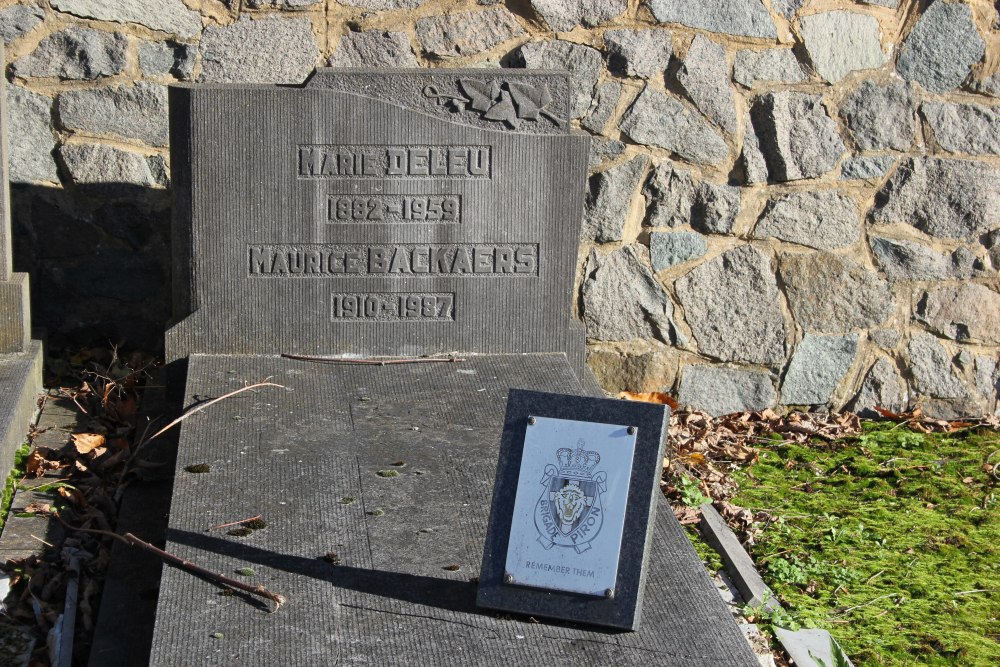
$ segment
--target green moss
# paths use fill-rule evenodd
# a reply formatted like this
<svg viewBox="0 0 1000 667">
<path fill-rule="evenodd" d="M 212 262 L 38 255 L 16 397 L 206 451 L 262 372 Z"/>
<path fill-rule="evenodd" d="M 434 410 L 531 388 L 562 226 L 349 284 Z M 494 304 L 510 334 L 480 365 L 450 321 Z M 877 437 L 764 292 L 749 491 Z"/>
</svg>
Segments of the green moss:
<svg viewBox="0 0 1000 667">
<path fill-rule="evenodd" d="M 209 473 L 211 468 L 209 464 L 205 463 L 195 464 L 186 466 L 184 470 L 190 473 L 200 474 Z"/>
<path fill-rule="evenodd" d="M 391 478 L 398 477 L 400 473 L 398 471 L 390 469 L 381 470 L 376 473 L 379 476 L 385 478 Z"/>
<path fill-rule="evenodd" d="M 758 462 L 738 475 L 741 489 L 734 501 L 753 510 L 768 510 L 777 519 L 760 534 L 751 552 L 763 575 L 796 620 L 804 626 L 830 629 L 856 665 L 1000 665 L 1000 522 L 997 487 L 1000 481 L 991 467 L 1000 462 L 1000 434 L 984 431 L 955 434 L 918 434 L 896 425 L 866 423 L 862 436 L 833 443 L 768 443 L 762 447 Z"/>
<path fill-rule="evenodd" d="M 267 522 L 261 518 L 255 518 L 243 524 L 248 528 L 252 530 L 261 530 L 267 527 Z"/>
<path fill-rule="evenodd" d="M 10 507 L 19 481 L 25 475 L 25 463 L 30 453 L 30 445 L 26 442 L 15 452 L 13 466 L 4 483 L 0 496 L 0 531 L 2 531 Z"/>
</svg>

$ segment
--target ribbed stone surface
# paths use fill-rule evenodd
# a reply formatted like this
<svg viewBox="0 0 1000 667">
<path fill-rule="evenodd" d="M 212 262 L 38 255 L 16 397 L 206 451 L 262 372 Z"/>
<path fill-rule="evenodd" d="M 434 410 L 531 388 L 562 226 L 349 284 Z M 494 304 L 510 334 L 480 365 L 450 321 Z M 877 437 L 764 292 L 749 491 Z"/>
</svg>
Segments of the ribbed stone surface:
<svg viewBox="0 0 1000 667">
<path fill-rule="evenodd" d="M 706 122 L 686 108 L 679 100 L 647 86 L 623 117 L 620 126 L 634 141 L 666 149 L 693 163 L 704 164 L 719 164 L 725 160 L 730 150 L 721 135 Z"/>
<path fill-rule="evenodd" d="M 696 35 L 677 74 L 677 78 L 688 97 L 692 100 L 702 113 L 725 131 L 730 133 L 735 131 L 737 122 L 732 88 L 730 84 L 730 69 L 725 51 L 720 45 L 701 35 Z"/>
<path fill-rule="evenodd" d="M 941 147 L 948 151 L 978 155 L 1000 155 L 1000 114 L 995 107 L 980 105 L 928 101 L 921 104 L 921 113 L 927 120 L 933 131 L 934 138 Z"/>
<path fill-rule="evenodd" d="M 752 246 L 743 245 L 699 265 L 675 283 L 675 289 L 701 353 L 723 360 L 779 365 L 785 358 L 785 322 L 779 305 L 780 297 L 769 257 Z"/>
<path fill-rule="evenodd" d="M 110 2 L 106 0 L 50 0 L 53 9 L 85 18 L 122 23 L 136 23 L 154 30 L 171 33 L 190 38 L 199 35 L 202 26 L 201 18 L 198 13 L 187 8 L 181 0 L 127 0 L 116 2 Z"/>
<path fill-rule="evenodd" d="M 837 10 L 804 16 L 800 20 L 800 28 L 808 55 L 818 73 L 829 82 L 836 83 L 854 71 L 882 67 L 887 61 L 887 55 L 882 51 L 878 21 L 872 16 L 855 12 Z"/>
<path fill-rule="evenodd" d="M 603 59 L 600 52 L 590 47 L 560 40 L 539 42 L 529 42 L 520 47 L 517 52 L 523 66 L 533 69 L 560 69 L 570 72 L 574 91 L 573 104 L 573 117 L 578 118 L 584 115 L 590 108 L 595 86 L 603 65 Z"/>
<path fill-rule="evenodd" d="M 747 88 L 751 88 L 756 82 L 772 82 L 797 83 L 806 80 L 807 76 L 791 49 L 769 49 L 762 51 L 744 49 L 737 52 L 735 57 L 733 79 Z"/>
<path fill-rule="evenodd" d="M 816 253 L 785 255 L 779 263 L 781 277 L 793 316 L 798 324 L 808 331 L 828 333 L 839 333 L 876 326 L 886 321 L 895 309 L 895 301 L 888 283 L 873 272 L 849 259 L 828 253 Z"/>
<path fill-rule="evenodd" d="M 768 374 L 760 371 L 729 367 L 715 367 L 704 365 L 688 365 L 681 370 L 681 379 L 678 400 L 681 405 L 704 411 L 715 416 L 747 411 L 758 411 L 774 406 L 777 398 L 773 384 Z"/>
<path fill-rule="evenodd" d="M 656 20 L 662 23 L 676 23 L 697 29 L 737 36 L 765 38 L 773 38 L 777 36 L 776 26 L 760 0 L 645 0 Z"/>
<path fill-rule="evenodd" d="M 906 158 L 876 196 L 871 218 L 878 223 L 907 223 L 931 235 L 944 238 L 973 238 L 984 232 L 1000 227 L 1000 190 L 995 186 L 1000 178 L 1000 172 L 984 163 L 974 161 L 927 158 Z"/>
<path fill-rule="evenodd" d="M 865 80 L 841 104 L 840 113 L 855 143 L 861 150 L 908 150 L 913 143 L 916 131 L 915 108 L 910 86 L 903 82 L 895 82 L 884 85 Z"/>
<path fill-rule="evenodd" d="M 137 139 L 153 146 L 165 146 L 168 140 L 167 91 L 165 86 L 140 81 L 132 85 L 119 86 L 62 93 L 58 99 L 58 113 L 63 126 L 71 130 L 100 135 L 108 134 L 130 139 Z"/>
<path fill-rule="evenodd" d="M 225 26 L 209 26 L 204 31 L 201 43 L 202 68 L 201 81 L 221 83 L 301 83 L 315 67 L 319 54 L 311 22 L 305 18 L 286 18 L 274 16 L 252 20 L 245 16 L 235 23 Z M 282 57 L 274 57 L 279 52 Z"/>
<path fill-rule="evenodd" d="M 426 53 L 442 58 L 474 55 L 500 44 L 525 35 L 525 31 L 506 8 L 499 7 L 480 11 L 431 16 L 417 20 L 415 31 L 417 39 Z"/>
<path fill-rule="evenodd" d="M 8 125 L 5 129 L 9 147 L 9 167 L 8 176 L 11 181 L 23 183 L 36 181 L 59 182 L 56 163 L 52 153 L 55 146 L 55 138 L 51 128 L 52 118 L 52 100 L 48 97 L 29 91 L 17 86 L 6 86 L 7 104 L 7 119 Z"/>
<path fill-rule="evenodd" d="M 969 74 L 972 66 L 981 60 L 985 51 L 985 44 L 977 29 L 969 5 L 936 0 L 922 15 L 901 46 L 896 67 L 898 73 L 905 79 L 915 81 L 931 92 L 942 93 L 952 90 L 960 85 Z"/>
<path fill-rule="evenodd" d="M 531 6 L 545 21 L 552 30 L 560 32 L 569 31 L 580 25 L 591 27 L 605 23 L 625 12 L 628 4 L 627 0 L 530 0 Z"/>
<path fill-rule="evenodd" d="M 582 231 L 583 238 L 592 239 L 600 243 L 622 240 L 622 233 L 632 201 L 649 162 L 647 156 L 639 156 L 626 163 L 594 175 L 590 179 Z"/>
<path fill-rule="evenodd" d="M 341 38 L 336 50 L 329 58 L 328 63 L 331 67 L 416 67 L 418 63 L 406 33 L 374 30 L 361 32 L 349 32 Z"/>
<path fill-rule="evenodd" d="M 823 250 L 831 250 L 853 244 L 860 238 L 861 221 L 854 201 L 834 191 L 820 192 L 797 192 L 779 196 L 769 201 L 754 231 L 754 238 L 775 238 Z"/>
<path fill-rule="evenodd" d="M 605 51 L 609 71 L 621 76 L 640 77 L 649 78 L 662 73 L 667 69 L 672 52 L 672 33 L 668 30 L 660 29 L 633 30 L 629 29 L 616 29 L 604 31 Z"/>
<path fill-rule="evenodd" d="M 974 283 L 965 283 L 957 285 L 944 285 L 931 288 L 921 294 L 915 305 L 914 316 L 931 330 L 943 336 L 957 341 L 983 343 L 990 345 L 1000 345 L 1000 294 L 986 286 Z"/>
<path fill-rule="evenodd" d="M 858 347 L 858 334 L 852 334 L 841 336 L 822 336 L 807 334 L 799 344 L 796 349 L 781 387 L 781 402 L 787 405 L 825 405 L 831 398 L 837 387 L 853 363 Z"/>
<path fill-rule="evenodd" d="M 125 69 L 127 41 L 123 35 L 84 28 L 72 27 L 44 38 L 35 50 L 14 62 L 12 68 L 15 74 L 22 77 L 58 77 L 64 79 L 96 79 L 121 73 Z"/>
<path fill-rule="evenodd" d="M 673 321 L 674 307 L 669 297 L 648 268 L 634 246 L 626 246 L 605 255 L 592 251 L 587 263 L 583 288 L 583 318 L 586 325 L 588 338 L 599 340 L 657 339 L 668 343 L 677 342 L 678 337 Z"/>
</svg>

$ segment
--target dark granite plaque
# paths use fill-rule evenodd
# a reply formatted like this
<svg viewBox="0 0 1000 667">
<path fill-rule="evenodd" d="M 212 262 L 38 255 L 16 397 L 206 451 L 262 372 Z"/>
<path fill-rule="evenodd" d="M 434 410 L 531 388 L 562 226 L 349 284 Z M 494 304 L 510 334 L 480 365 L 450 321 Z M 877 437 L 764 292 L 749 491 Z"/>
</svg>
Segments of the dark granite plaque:
<svg viewBox="0 0 1000 667">
<path fill-rule="evenodd" d="M 509 394 L 477 601 L 483 607 L 633 630 L 639 625 L 659 485 L 669 409 L 660 405 L 517 390 Z M 546 431 L 536 438 L 533 429 Z"/>
<path fill-rule="evenodd" d="M 171 88 L 170 104 L 175 225 L 175 324 L 166 337 L 169 360 L 195 353 L 417 355 L 457 351 L 482 353 L 567 352 L 582 369 L 583 331 L 571 318 L 572 287 L 587 165 L 588 138 L 568 133 L 569 81 L 565 73 L 507 70 L 422 70 L 383 72 L 320 69 L 304 87 L 224 85 Z"/>
</svg>

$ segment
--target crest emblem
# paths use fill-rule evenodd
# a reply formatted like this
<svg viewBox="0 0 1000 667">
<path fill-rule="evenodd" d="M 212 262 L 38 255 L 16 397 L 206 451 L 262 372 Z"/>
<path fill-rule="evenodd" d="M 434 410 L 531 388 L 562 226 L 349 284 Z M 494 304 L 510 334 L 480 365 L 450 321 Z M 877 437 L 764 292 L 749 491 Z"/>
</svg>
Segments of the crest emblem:
<svg viewBox="0 0 1000 667">
<path fill-rule="evenodd" d="M 598 452 L 585 450 L 585 441 L 579 439 L 576 448 L 559 448 L 556 453 L 557 465 L 546 465 L 541 483 L 543 490 L 535 508 L 534 519 L 536 528 L 540 535 L 538 540 L 546 550 L 555 546 L 572 548 L 579 554 L 591 548 L 590 542 L 598 536 L 603 522 L 603 511 L 601 505 L 601 494 L 606 491 L 606 472 L 593 472 L 601 460 Z"/>
</svg>

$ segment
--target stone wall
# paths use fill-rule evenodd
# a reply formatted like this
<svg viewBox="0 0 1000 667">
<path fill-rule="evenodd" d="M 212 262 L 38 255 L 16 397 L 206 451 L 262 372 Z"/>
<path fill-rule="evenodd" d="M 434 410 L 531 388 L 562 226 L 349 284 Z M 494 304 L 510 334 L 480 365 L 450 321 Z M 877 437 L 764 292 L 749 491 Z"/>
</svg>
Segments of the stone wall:
<svg viewBox="0 0 1000 667">
<path fill-rule="evenodd" d="M 992 1 L 839 0 L 30 0 L 0 3 L 0 32 L 7 46 L 17 270 L 31 271 L 37 323 L 72 339 L 128 337 L 132 345 L 157 346 L 169 311 L 169 166 L 165 85 L 178 81 L 301 82 L 315 66 L 519 66 L 568 68 L 575 75 L 574 124 L 595 138 L 575 304 L 590 336 L 589 362 L 607 389 L 665 390 L 714 413 L 788 405 L 901 409 L 918 404 L 940 416 L 996 411 L 1000 340 L 1000 40 L 998 8 Z"/>
</svg>

